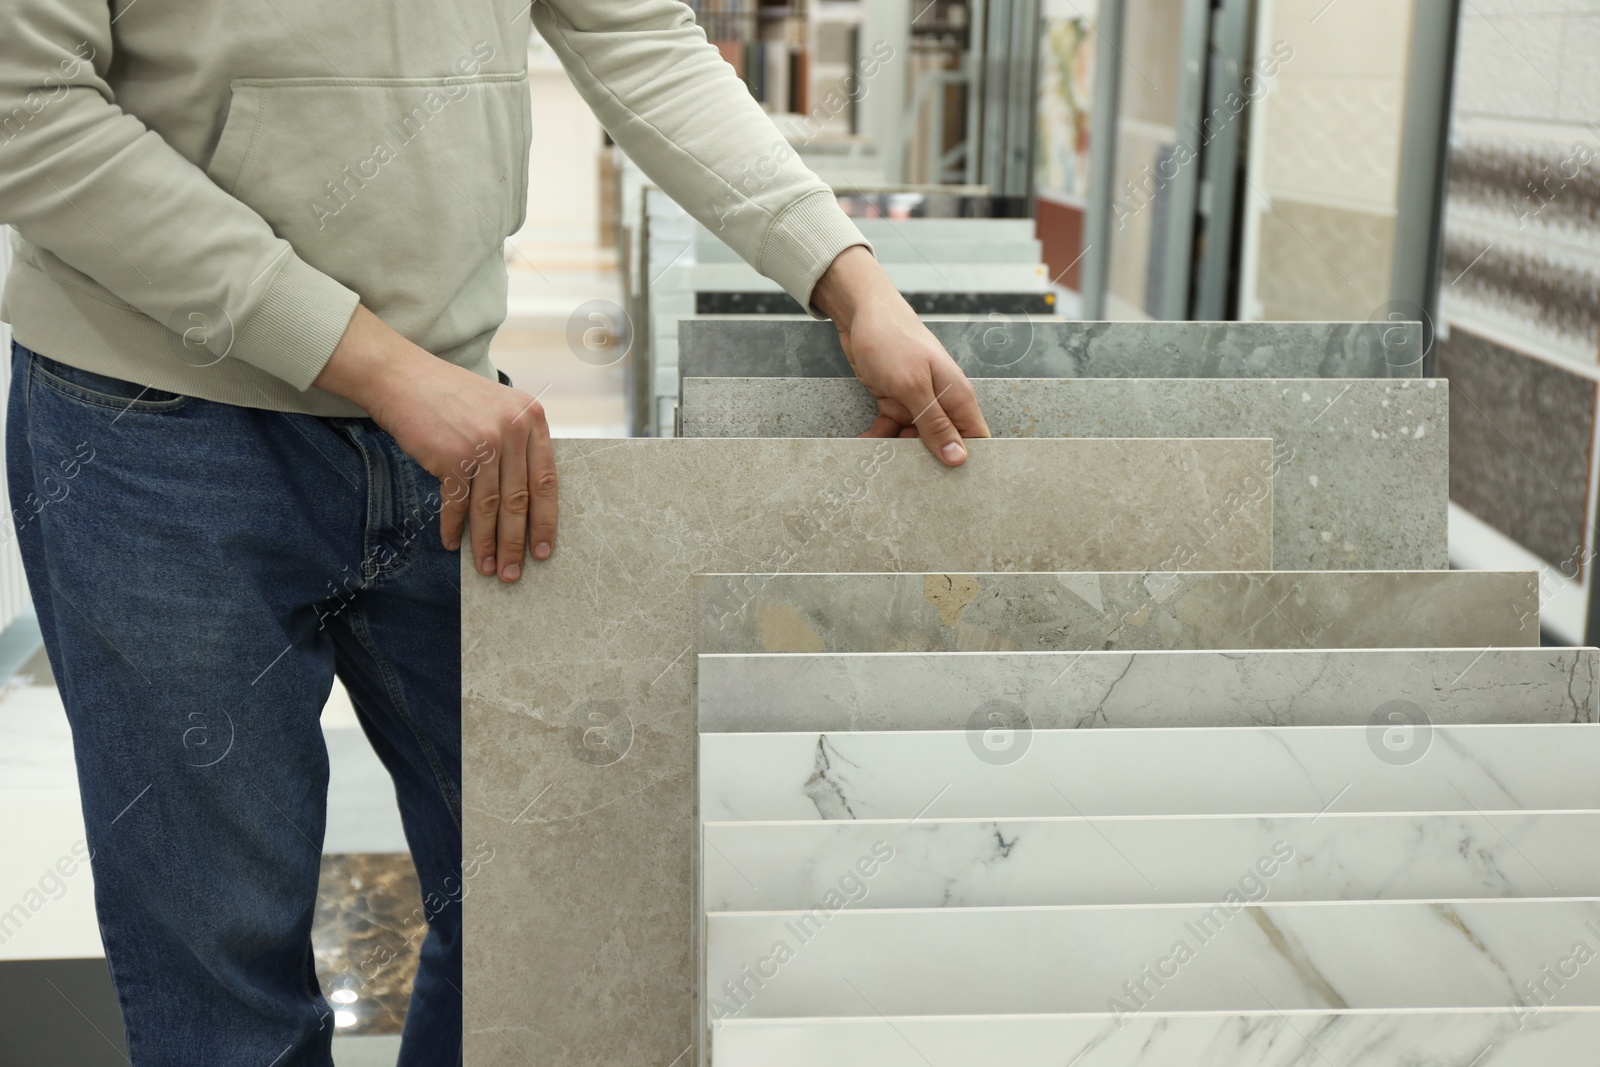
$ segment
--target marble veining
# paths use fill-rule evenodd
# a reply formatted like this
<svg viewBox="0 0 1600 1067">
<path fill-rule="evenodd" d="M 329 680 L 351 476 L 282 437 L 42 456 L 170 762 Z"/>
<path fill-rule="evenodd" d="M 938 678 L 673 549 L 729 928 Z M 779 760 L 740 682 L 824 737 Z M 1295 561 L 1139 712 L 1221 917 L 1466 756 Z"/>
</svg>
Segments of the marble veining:
<svg viewBox="0 0 1600 1067">
<path fill-rule="evenodd" d="M 699 729 L 704 732 L 919 730 L 967 728 L 975 709 L 997 698 L 1015 704 L 1033 729 L 1211 726 L 1299 726 L 1364 724 L 1383 704 L 1403 700 L 1434 725 L 1485 723 L 1595 722 L 1600 701 L 1600 649 L 1466 648 L 1462 649 L 1318 649 L 1235 651 L 1198 650 L 983 653 L 978 652 L 702 655 L 698 659 Z"/>
<path fill-rule="evenodd" d="M 764 911 L 808 908 L 838 886 L 858 859 L 886 846 L 893 853 L 851 904 L 856 909 L 998 907 L 1204 903 L 1223 899 L 1232 891 L 1245 899 L 1277 901 L 1600 897 L 1600 812 L 1487 813 L 1469 810 L 1435 814 L 1341 813 L 1284 816 L 974 819 L 710 823 L 705 826 L 703 900 L 707 911 Z"/>
<path fill-rule="evenodd" d="M 988 426 L 995 437 L 1266 437 L 1274 440 L 1274 560 L 1281 569 L 1444 569 L 1448 562 L 1449 440 L 1450 407 L 1447 384 L 1439 380 L 1349 379 L 975 379 L 973 383 Z M 681 381 L 680 434 L 685 437 L 856 437 L 872 424 L 878 408 L 871 394 L 854 378 L 690 377 Z"/>
<path fill-rule="evenodd" d="M 734 1019 L 716 1026 L 714 1039 L 716 1067 L 970 1067 L 975 1064 L 1003 1064 L 1007 1067 L 1396 1067 L 1560 1067 L 1588 1062 L 1600 1040 L 1600 1011 L 1554 1007 L 1453 1012 L 1275 1012 L 1173 1015 L 1151 1011 L 1122 1015 L 848 1018 L 793 1020 Z"/>
<path fill-rule="evenodd" d="M 1489 1009 L 1538 1004 L 1534 984 L 1558 968 L 1565 983 L 1552 997 L 1564 1007 L 1600 1007 L 1600 968 L 1592 964 L 1600 934 L 1600 902 L 1572 900 L 1284 903 L 1223 902 L 1152 907 L 960 908 L 864 911 L 849 907 L 710 914 L 708 918 L 707 1012 L 711 1020 L 839 1016 L 1059 1014 L 1088 1011 L 1135 1018 L 1141 1010 L 1249 1012 L 1307 1010 Z"/>
<path fill-rule="evenodd" d="M 1532 573 L 1473 571 L 1277 573 L 857 574 L 698 575 L 694 579 L 697 651 L 704 653 L 758 653 L 1137 650 L 1142 649 L 1322 649 L 1531 647 L 1539 644 L 1537 576 Z"/>
<path fill-rule="evenodd" d="M 928 320 L 928 327 L 970 377 L 1053 378 L 1415 378 L 1421 375 L 1423 334 L 1420 323 L 1310 323 L 1074 322 L 1040 321 L 1007 306 L 970 320 Z M 678 365 L 683 376 L 853 377 L 853 372 L 840 347 L 837 330 L 827 321 L 754 317 L 742 319 L 685 319 L 679 325 Z"/>
<path fill-rule="evenodd" d="M 695 1008 L 691 875 L 698 861 L 694 790 L 693 619 L 689 576 L 704 571 L 1011 569 L 1168 567 L 1181 547 L 1188 566 L 1270 567 L 1270 496 L 1235 509 L 1226 501 L 1271 460 L 1269 441 L 974 441 L 970 463 L 956 472 L 941 468 L 917 441 L 560 440 L 555 453 L 563 477 L 561 537 L 552 561 L 528 567 L 515 587 L 474 574 L 467 555 L 462 568 L 464 834 L 494 850 L 495 861 L 465 899 L 467 1056 L 472 1065 L 670 1065 L 690 1047 Z"/>
<path fill-rule="evenodd" d="M 705 734 L 700 737 L 700 814 L 705 822 L 1234 815 L 1381 812 L 1600 810 L 1600 732 L 1592 724 L 1412 727 L 1386 720 L 1370 726 L 1034 731 L 983 716 L 969 730 L 842 733 Z"/>
</svg>

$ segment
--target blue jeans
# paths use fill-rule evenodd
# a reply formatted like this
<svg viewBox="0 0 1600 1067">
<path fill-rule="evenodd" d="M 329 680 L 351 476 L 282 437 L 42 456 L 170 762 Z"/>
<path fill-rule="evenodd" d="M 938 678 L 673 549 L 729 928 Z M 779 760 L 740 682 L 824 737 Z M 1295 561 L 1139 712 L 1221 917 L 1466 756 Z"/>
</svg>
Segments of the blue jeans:
<svg viewBox="0 0 1600 1067">
<path fill-rule="evenodd" d="M 318 717 L 336 674 L 347 687 L 366 735 L 392 776 L 430 921 L 405 1028 L 401 1064 L 412 1067 L 458 1064 L 462 1055 L 459 560 L 442 547 L 437 530 L 439 484 L 369 420 L 317 417 L 249 409 L 160 392 L 68 367 L 14 345 L 6 446 L 14 523 L 46 647 L 71 723 L 101 933 L 122 1008 L 133 1067 L 329 1067 L 333 1014 L 318 987 L 310 944 L 330 772 Z"/>
</svg>

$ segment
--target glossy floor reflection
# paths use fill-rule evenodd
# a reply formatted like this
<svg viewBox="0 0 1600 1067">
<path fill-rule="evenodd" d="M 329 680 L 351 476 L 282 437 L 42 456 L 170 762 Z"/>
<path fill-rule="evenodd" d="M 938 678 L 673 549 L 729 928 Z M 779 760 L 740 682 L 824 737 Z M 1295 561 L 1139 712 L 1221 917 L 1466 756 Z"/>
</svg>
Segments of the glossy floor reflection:
<svg viewBox="0 0 1600 1067">
<path fill-rule="evenodd" d="M 409 856 L 403 853 L 325 853 L 322 858 L 321 876 L 313 930 L 313 944 L 319 982 L 333 1010 L 338 1034 L 399 1034 L 403 1027 L 422 941 L 427 931 L 418 880 Z"/>
</svg>

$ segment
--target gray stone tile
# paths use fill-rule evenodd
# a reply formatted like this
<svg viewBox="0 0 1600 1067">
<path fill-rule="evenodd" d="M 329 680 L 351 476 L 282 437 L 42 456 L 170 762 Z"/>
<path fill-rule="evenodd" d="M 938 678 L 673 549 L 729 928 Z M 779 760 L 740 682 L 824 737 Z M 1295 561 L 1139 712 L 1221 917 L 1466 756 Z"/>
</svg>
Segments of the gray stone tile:
<svg viewBox="0 0 1600 1067">
<path fill-rule="evenodd" d="M 1600 650 L 1543 648 L 1471 649 L 1329 649 L 1210 651 L 700 655 L 696 675 L 700 732 L 960 730 L 987 725 L 984 709 L 1009 717 L 1020 728 L 1043 730 L 1142 727 L 1368 725 L 1379 708 L 1396 701 L 1430 725 L 1595 722 Z"/>
<path fill-rule="evenodd" d="M 477 576 L 462 558 L 464 839 L 469 850 L 493 850 L 465 901 L 468 1058 L 476 1066 L 670 1065 L 690 1048 L 694 1009 L 691 873 L 695 863 L 692 573 L 706 571 L 935 569 L 1162 568 L 1181 556 L 1190 566 L 1261 567 L 1270 563 L 1270 497 L 1243 488 L 1271 462 L 1267 441 L 983 441 L 960 471 L 943 470 L 916 441 L 557 441 L 557 460 L 563 475 L 561 541 L 551 562 L 530 566 L 515 587 Z"/>
<path fill-rule="evenodd" d="M 1535 573 L 1478 571 L 1336 572 L 1244 573 L 1068 573 L 707 574 L 695 576 L 695 648 L 701 654 L 986 651 L 1066 651 L 1168 649 L 1451 648 L 1530 647 L 1539 645 L 1538 582 Z"/>
<path fill-rule="evenodd" d="M 970 319 L 928 320 L 927 325 L 969 376 L 1024 378 L 1172 378 L 1176 377 L 1245 378 L 1415 378 L 1421 373 L 1422 329 L 1419 323 L 1304 323 L 1066 322 L 1034 320 L 1025 315 L 991 315 Z M 852 377 L 831 322 L 754 316 L 745 318 L 685 319 L 679 325 L 679 368 L 683 376 Z"/>
<path fill-rule="evenodd" d="M 1276 442 L 1274 488 L 1274 562 L 1281 569 L 1442 569 L 1448 565 L 1449 389 L 1437 380 L 1352 379 L 973 379 L 987 423 L 995 437 L 1268 437 Z M 682 380 L 681 434 L 686 437 L 854 437 L 870 426 L 877 410 L 871 394 L 853 378 L 753 378 L 707 377 Z"/>
<path fill-rule="evenodd" d="M 1596 418 L 1596 381 L 1503 347 L 1457 326 L 1439 346 L 1439 372 L 1448 378 L 1458 401 L 1451 408 L 1450 497 L 1462 507 L 1572 577 L 1583 576 L 1590 515 L 1589 468 Z"/>
</svg>

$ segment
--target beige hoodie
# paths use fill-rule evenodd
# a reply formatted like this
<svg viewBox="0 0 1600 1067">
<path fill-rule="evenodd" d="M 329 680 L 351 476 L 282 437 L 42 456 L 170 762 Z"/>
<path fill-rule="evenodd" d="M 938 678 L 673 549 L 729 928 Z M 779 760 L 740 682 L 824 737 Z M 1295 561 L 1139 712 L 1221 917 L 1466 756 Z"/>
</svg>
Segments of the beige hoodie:
<svg viewBox="0 0 1600 1067">
<path fill-rule="evenodd" d="M 262 0 L 7 0 L 0 14 L 0 222 L 14 226 L 15 261 L 0 310 L 20 343 L 64 363 L 153 387 L 239 405 L 325 414 L 355 414 L 350 403 L 310 386 L 338 343 L 358 299 L 417 345 L 484 376 L 494 376 L 486 350 L 507 309 L 503 240 L 522 223 L 539 117 L 531 113 L 525 66 L 530 17 L 611 135 L 663 189 L 804 304 L 834 255 L 864 241 L 823 184 L 799 162 L 682 4 L 670 0 Z"/>
</svg>

